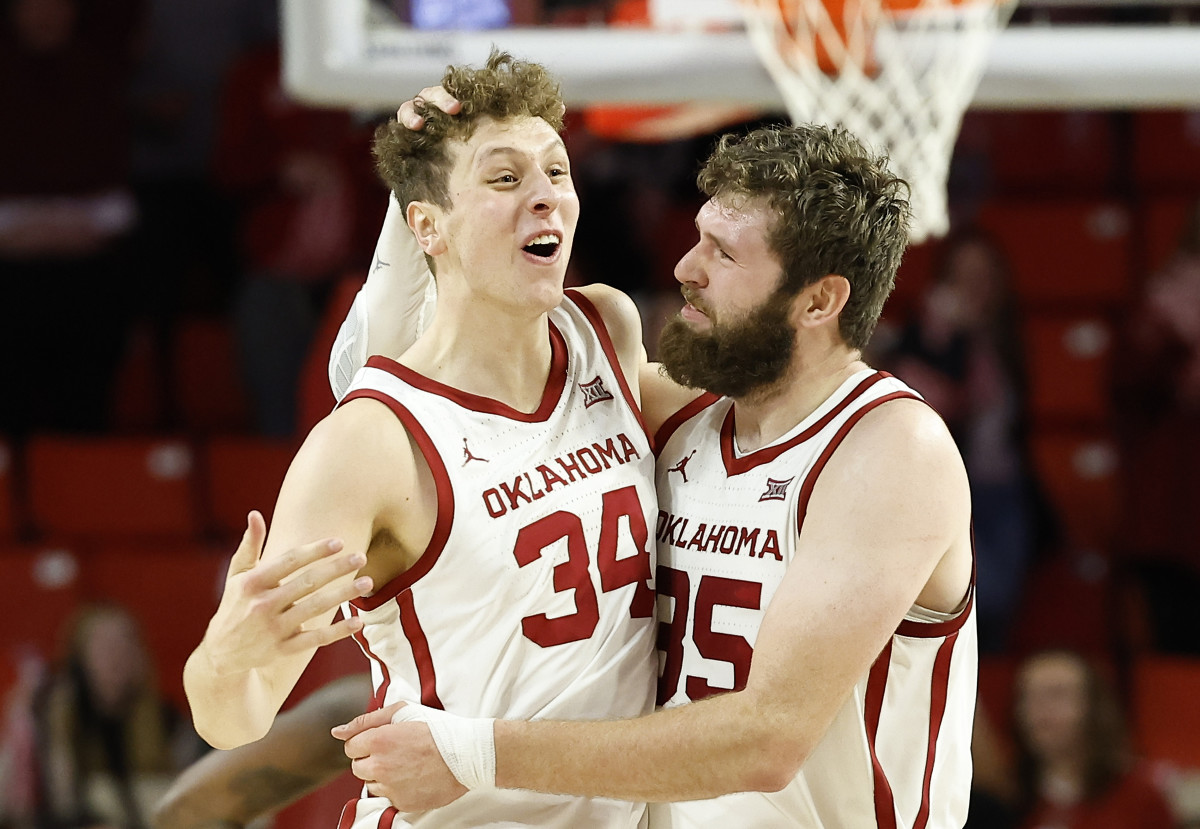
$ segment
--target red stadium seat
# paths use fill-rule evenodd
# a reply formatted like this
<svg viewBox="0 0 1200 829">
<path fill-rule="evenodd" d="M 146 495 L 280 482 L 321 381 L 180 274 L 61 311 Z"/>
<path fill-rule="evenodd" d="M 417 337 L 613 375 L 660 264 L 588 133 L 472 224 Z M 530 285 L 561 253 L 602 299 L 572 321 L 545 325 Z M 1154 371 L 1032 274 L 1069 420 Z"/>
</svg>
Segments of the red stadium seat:
<svg viewBox="0 0 1200 829">
<path fill-rule="evenodd" d="M 1154 760 L 1164 760 L 1186 768 L 1200 769 L 1200 695 L 1200 659 L 1148 655 L 1135 662 L 1133 672 L 1132 717 L 1136 746 L 1143 755 Z"/>
<path fill-rule="evenodd" d="M 1176 250 L 1190 209 L 1196 202 L 1196 198 L 1178 197 L 1164 197 L 1150 200 L 1139 209 L 1141 278 L 1148 277 L 1165 266 Z"/>
<path fill-rule="evenodd" d="M 282 482 L 296 448 L 292 441 L 227 437 L 210 439 L 202 449 L 204 465 L 204 503 L 211 526 L 221 534 L 236 537 L 245 530 L 247 512 L 256 508 L 269 520 Z"/>
<path fill-rule="evenodd" d="M 1028 307 L 1052 307 L 1074 309 L 1116 305 L 1125 300 L 1129 292 L 1132 257 L 1130 210 L 1121 203 L 1104 201 L 1057 200 L 1030 202 L 999 202 L 988 205 L 980 212 L 979 225 L 994 236 L 1009 255 L 1013 270 L 1014 287 L 1020 300 Z"/>
<path fill-rule="evenodd" d="M 154 657 L 162 691 L 182 711 L 188 710 L 182 687 L 182 671 L 187 657 L 199 642 L 216 607 L 232 550 L 183 542 L 171 544 L 109 543 L 97 546 L 94 552 L 84 557 L 82 574 L 88 599 L 113 601 L 129 609 L 142 625 L 149 649 Z"/>
<path fill-rule="evenodd" d="M 896 277 L 896 286 L 884 307 L 884 318 L 893 323 L 901 323 L 919 311 L 921 303 L 934 278 L 942 247 L 938 239 L 907 247 Z"/>
<path fill-rule="evenodd" d="M 1029 407 L 1037 424 L 1062 423 L 1100 425 L 1107 423 L 1111 399 L 1110 376 L 1115 333 L 1112 324 L 1102 315 L 1030 314 L 1023 324 L 1029 387 Z"/>
<path fill-rule="evenodd" d="M 1105 551 L 1111 550 L 1121 523 L 1121 505 L 1118 450 L 1111 438 L 1101 430 L 1053 430 L 1036 432 L 1030 442 L 1035 472 L 1061 523 L 1067 541 L 1072 548 Z"/>
<path fill-rule="evenodd" d="M 966 113 L 956 148 L 959 157 L 980 156 L 987 159 L 991 184 L 997 192 L 1009 194 L 1102 194 L 1112 184 L 1117 166 L 1116 137 L 1112 113 L 1098 111 L 980 111 Z"/>
<path fill-rule="evenodd" d="M 1136 182 L 1141 189 L 1154 192 L 1195 193 L 1200 187 L 1200 111 L 1145 110 L 1134 113 L 1134 171 Z"/>
<path fill-rule="evenodd" d="M 114 378 L 110 417 L 113 428 L 118 431 L 132 433 L 151 431 L 163 423 L 166 416 L 167 403 L 164 391 L 166 371 L 153 328 L 148 324 L 140 324 L 130 332 L 122 359 Z"/>
<path fill-rule="evenodd" d="M 297 432 L 302 435 L 307 434 L 313 426 L 331 412 L 336 404 L 328 381 L 328 367 L 330 352 L 339 329 L 364 281 L 361 273 L 350 273 L 339 280 L 326 303 L 319 326 L 312 340 L 298 384 Z"/>
<path fill-rule="evenodd" d="M 183 321 L 177 326 L 173 346 L 173 397 L 183 424 L 186 428 L 201 432 L 246 432 L 250 427 L 250 406 L 241 376 L 233 334 L 228 323 L 218 319 L 195 318 Z"/>
<path fill-rule="evenodd" d="M 978 683 L 978 705 L 986 714 L 990 722 L 999 734 L 1008 734 L 1012 723 L 1012 710 L 1014 699 L 1014 686 L 1017 664 L 1014 658 L 1007 655 L 981 654 L 979 658 Z"/>
<path fill-rule="evenodd" d="M 59 657 L 61 631 L 81 602 L 81 559 L 76 550 L 67 546 L 47 546 L 13 545 L 0 548 L 0 566 L 4 569 L 0 582 L 0 606 L 8 609 L 0 637 L 0 700 L 4 699 L 15 680 L 23 663 L 49 665 Z"/>
<path fill-rule="evenodd" d="M 1095 660 L 1104 660 L 1111 650 L 1115 632 L 1111 611 L 1113 599 L 1112 567 L 1105 555 L 1085 550 L 1058 554 L 1037 563 L 1026 578 L 1024 594 L 1009 639 L 1008 652 L 1023 655 L 1046 649 L 1066 649 L 1078 651 Z"/>
<path fill-rule="evenodd" d="M 0 440 L 0 540 L 11 540 L 16 534 L 19 528 L 18 512 L 16 503 L 17 491 L 14 482 L 14 456 L 12 448 L 7 441 Z"/>
<path fill-rule="evenodd" d="M 146 438 L 97 438 L 39 436 L 30 439 L 25 449 L 31 519 L 35 528 L 49 536 L 70 538 L 111 536 L 161 538 L 193 536 L 199 529 L 195 497 L 193 452 L 189 445 L 183 441 Z"/>
</svg>

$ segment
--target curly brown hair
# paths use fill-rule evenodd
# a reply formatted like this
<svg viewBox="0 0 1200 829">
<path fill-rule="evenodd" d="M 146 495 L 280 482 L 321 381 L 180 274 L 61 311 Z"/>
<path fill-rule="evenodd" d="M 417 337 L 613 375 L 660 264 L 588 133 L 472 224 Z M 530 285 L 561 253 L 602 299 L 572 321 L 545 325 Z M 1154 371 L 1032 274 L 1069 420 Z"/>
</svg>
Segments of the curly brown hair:
<svg viewBox="0 0 1200 829">
<path fill-rule="evenodd" d="M 486 118 L 502 120 L 524 117 L 542 118 L 558 132 L 562 132 L 564 107 L 558 83 L 542 65 L 514 59 L 511 54 L 493 49 L 484 68 L 477 69 L 466 66 L 448 66 L 441 83 L 448 93 L 463 103 L 458 115 L 448 115 L 435 106 L 421 101 L 416 102 L 417 112 L 426 120 L 423 130 L 411 130 L 393 119 L 376 129 L 373 150 L 379 174 L 403 208 L 413 201 L 428 201 L 447 209 L 452 207 L 447 185 L 451 162 L 447 148 L 449 141 L 469 139 L 480 121 Z"/>
<path fill-rule="evenodd" d="M 886 157 L 872 155 L 849 131 L 816 125 L 762 127 L 743 136 L 723 135 L 698 176 L 698 186 L 708 197 L 738 197 L 763 198 L 778 218 L 766 237 L 773 251 L 779 256 L 784 274 L 781 290 L 789 297 L 826 275 L 837 274 L 847 278 L 852 292 L 838 320 L 841 337 L 853 348 L 863 350 L 870 338 L 895 281 L 895 275 L 907 243 L 910 212 L 907 183 L 889 172 Z"/>
</svg>

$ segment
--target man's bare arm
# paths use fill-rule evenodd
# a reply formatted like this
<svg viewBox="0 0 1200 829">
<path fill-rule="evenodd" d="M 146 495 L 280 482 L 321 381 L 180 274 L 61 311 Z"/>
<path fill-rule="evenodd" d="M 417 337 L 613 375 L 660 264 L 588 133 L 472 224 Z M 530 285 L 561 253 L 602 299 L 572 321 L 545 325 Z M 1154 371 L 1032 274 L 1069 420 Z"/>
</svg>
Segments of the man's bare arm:
<svg viewBox="0 0 1200 829">
<path fill-rule="evenodd" d="M 356 618 L 331 621 L 341 603 L 371 591 L 381 563 L 366 558 L 374 534 L 384 519 L 399 523 L 394 513 L 418 487 L 412 447 L 387 408 L 368 399 L 343 406 L 316 426 L 297 454 L 285 478 L 274 513 L 272 530 L 257 560 L 254 547 L 239 550 L 219 606 L 201 642 L 185 665 L 184 682 L 197 732 L 216 748 L 231 748 L 262 738 L 317 647 L 352 634 L 362 625 Z M 338 539 L 334 542 L 309 543 L 313 538 Z"/>
<path fill-rule="evenodd" d="M 823 736 L 860 677 L 865 674 L 910 607 L 920 598 L 949 549 L 958 546 L 955 561 L 947 563 L 957 603 L 970 582 L 969 525 L 969 495 L 964 471 L 954 443 L 935 414 L 918 402 L 896 401 L 865 417 L 834 455 L 813 492 L 800 548 L 765 616 L 745 689 L 622 723 L 496 723 L 497 785 L 636 800 L 666 801 L 705 798 L 741 790 L 778 790 L 790 781 Z"/>
<path fill-rule="evenodd" d="M 369 701 L 370 681 L 366 674 L 340 678 L 321 688 L 278 717 L 264 739 L 229 751 L 212 751 L 188 768 L 174 783 L 155 810 L 154 829 L 241 829 L 252 821 L 280 809 L 350 769 L 340 742 L 328 735 L 329 728 L 363 711 Z"/>
</svg>

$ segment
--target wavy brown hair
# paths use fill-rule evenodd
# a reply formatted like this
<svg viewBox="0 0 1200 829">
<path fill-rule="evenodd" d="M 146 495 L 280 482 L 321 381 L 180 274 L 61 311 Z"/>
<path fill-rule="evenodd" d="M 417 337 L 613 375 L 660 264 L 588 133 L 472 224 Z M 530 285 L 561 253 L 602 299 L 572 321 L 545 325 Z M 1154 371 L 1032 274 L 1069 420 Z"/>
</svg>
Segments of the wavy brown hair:
<svg viewBox="0 0 1200 829">
<path fill-rule="evenodd" d="M 761 127 L 743 136 L 724 135 L 698 175 L 698 186 L 710 198 L 744 197 L 762 198 L 778 217 L 766 236 L 773 251 L 780 257 L 784 275 L 781 290 L 789 297 L 829 273 L 847 278 L 852 292 L 839 318 L 839 331 L 850 347 L 863 350 L 870 338 L 895 281 L 895 275 L 908 240 L 909 209 L 907 183 L 889 171 L 886 157 L 874 155 L 848 131 L 815 125 Z"/>
<path fill-rule="evenodd" d="M 379 174 L 403 208 L 413 201 L 427 201 L 447 209 L 453 206 L 448 191 L 448 178 L 452 162 L 447 148 L 450 141 L 468 141 L 481 119 L 503 120 L 524 117 L 542 118 L 560 133 L 563 127 L 563 102 L 557 80 L 541 65 L 516 59 L 511 54 L 493 49 L 484 68 L 449 65 L 440 84 L 463 105 L 457 115 L 448 115 L 432 104 L 418 101 L 415 109 L 426 120 L 423 129 L 413 131 L 393 119 L 376 129 L 373 150 Z"/>
</svg>

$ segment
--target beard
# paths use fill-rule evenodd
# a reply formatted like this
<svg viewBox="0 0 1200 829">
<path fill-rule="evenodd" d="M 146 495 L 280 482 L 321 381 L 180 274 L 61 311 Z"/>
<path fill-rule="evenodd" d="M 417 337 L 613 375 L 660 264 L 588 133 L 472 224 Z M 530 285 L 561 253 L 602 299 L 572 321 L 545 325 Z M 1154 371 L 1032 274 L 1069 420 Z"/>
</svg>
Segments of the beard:
<svg viewBox="0 0 1200 829">
<path fill-rule="evenodd" d="M 778 291 L 742 319 L 722 324 L 713 317 L 710 333 L 698 333 L 678 314 L 666 324 L 659 339 L 658 357 L 670 379 L 684 386 L 734 398 L 741 398 L 770 387 L 781 379 L 791 361 L 795 345 L 795 330 L 789 319 L 792 296 Z"/>
</svg>

